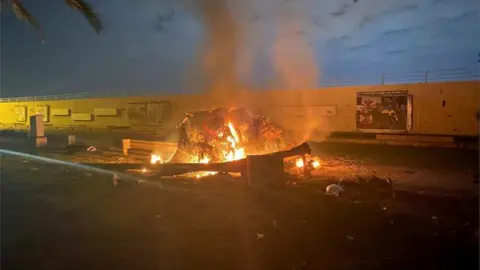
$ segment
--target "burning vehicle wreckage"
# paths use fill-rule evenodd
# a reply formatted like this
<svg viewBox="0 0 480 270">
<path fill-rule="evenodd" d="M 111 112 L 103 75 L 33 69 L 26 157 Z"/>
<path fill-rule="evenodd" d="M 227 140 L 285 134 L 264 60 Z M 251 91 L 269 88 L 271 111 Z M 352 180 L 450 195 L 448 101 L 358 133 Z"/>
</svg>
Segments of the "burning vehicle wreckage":
<svg viewBox="0 0 480 270">
<path fill-rule="evenodd" d="M 214 110 L 188 113 L 178 127 L 179 136 L 178 149 L 175 155 L 170 161 L 176 163 L 197 163 L 226 162 L 233 161 L 245 158 L 247 153 L 263 154 L 281 151 L 286 149 L 287 147 L 283 130 L 263 116 L 254 114 L 243 108 L 219 108 Z"/>
<path fill-rule="evenodd" d="M 226 108 L 222 107 L 214 110 L 202 111 L 187 113 L 185 117 L 177 127 L 178 137 L 177 147 L 174 154 L 160 154 L 161 150 L 151 154 L 150 164 L 140 164 L 110 165 L 115 167 L 141 170 L 152 175 L 163 176 L 186 175 L 193 175 L 198 178 L 219 173 L 234 173 L 239 174 L 249 182 L 257 178 L 280 178 L 284 176 L 286 166 L 291 168 L 307 177 L 311 176 L 310 172 L 320 166 L 320 160 L 310 157 L 311 149 L 306 142 L 297 146 L 290 142 L 284 130 L 264 116 L 253 113 L 247 109 L 234 107 Z M 165 156 L 172 156 L 166 159 Z"/>
</svg>

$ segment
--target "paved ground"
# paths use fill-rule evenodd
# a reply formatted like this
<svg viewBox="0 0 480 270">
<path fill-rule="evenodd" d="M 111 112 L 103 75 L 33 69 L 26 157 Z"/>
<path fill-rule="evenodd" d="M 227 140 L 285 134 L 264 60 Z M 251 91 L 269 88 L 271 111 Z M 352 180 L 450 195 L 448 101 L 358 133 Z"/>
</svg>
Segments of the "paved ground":
<svg viewBox="0 0 480 270">
<path fill-rule="evenodd" d="M 474 176 L 478 171 L 478 154 L 474 151 L 462 151 L 450 149 L 420 149 L 401 147 L 329 144 L 312 144 L 315 154 L 323 159 L 323 168 L 317 171 L 314 179 L 272 189 L 248 187 L 232 178 L 215 176 L 198 181 L 181 178 L 164 179 L 160 187 L 158 179 L 144 184 L 127 180 L 114 187 L 111 174 L 90 173 L 62 166 L 27 161 L 23 158 L 2 156 L 1 208 L 2 269 L 406 269 L 478 269 L 478 184 L 474 183 Z M 396 199 L 364 195 L 354 200 L 337 198 L 324 195 L 324 186 L 341 178 L 373 174 L 392 177 L 398 190 Z M 0 148 L 28 150 L 18 139 L 0 137 Z M 67 160 L 78 160 L 80 155 L 67 155 L 60 149 L 44 154 Z M 107 141 L 115 145 L 115 138 L 110 137 Z"/>
</svg>

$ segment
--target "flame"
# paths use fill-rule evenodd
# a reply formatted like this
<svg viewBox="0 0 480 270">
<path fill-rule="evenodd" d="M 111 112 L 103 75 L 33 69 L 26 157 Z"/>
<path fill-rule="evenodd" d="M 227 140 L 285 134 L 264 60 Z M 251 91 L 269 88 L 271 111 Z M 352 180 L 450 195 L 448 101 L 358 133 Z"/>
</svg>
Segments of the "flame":
<svg viewBox="0 0 480 270">
<path fill-rule="evenodd" d="M 231 122 L 229 120 L 228 125 L 228 127 L 230 131 L 230 132 L 234 138 L 234 139 L 238 144 L 239 140 L 239 137 L 237 132 L 235 128 Z"/>
<path fill-rule="evenodd" d="M 151 164 L 163 163 L 163 161 L 161 157 L 157 154 L 152 154 L 151 157 L 151 161 L 150 159 Z"/>
<path fill-rule="evenodd" d="M 296 167 L 301 168 L 305 167 L 304 166 L 304 163 L 302 158 L 300 158 L 296 160 Z"/>
<path fill-rule="evenodd" d="M 217 174 L 217 172 L 209 171 L 205 172 L 200 172 L 196 173 L 195 177 L 198 179 L 199 178 L 203 177 Z M 205 156 L 203 158 L 199 160 L 199 163 L 206 164 L 207 164 L 212 160 L 209 157 Z"/>
<path fill-rule="evenodd" d="M 321 167 L 321 163 L 320 160 L 316 159 L 313 159 L 309 161 L 308 160 L 307 164 L 311 164 L 311 166 L 315 169 Z M 304 162 L 302 158 L 298 158 L 295 163 L 296 167 L 299 168 L 303 168 L 305 166 Z"/>
<path fill-rule="evenodd" d="M 203 158 L 199 160 L 199 163 L 206 164 L 207 164 L 211 161 L 210 158 L 209 158 L 206 156 L 203 157 Z"/>
</svg>

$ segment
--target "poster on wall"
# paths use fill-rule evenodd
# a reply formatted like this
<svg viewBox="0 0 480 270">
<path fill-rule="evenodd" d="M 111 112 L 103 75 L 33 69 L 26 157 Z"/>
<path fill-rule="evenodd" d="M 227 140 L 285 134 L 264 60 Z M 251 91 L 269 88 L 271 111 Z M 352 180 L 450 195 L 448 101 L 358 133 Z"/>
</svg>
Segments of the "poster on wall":
<svg viewBox="0 0 480 270">
<path fill-rule="evenodd" d="M 162 123 L 170 119 L 172 111 L 172 104 L 168 101 L 147 101 L 149 102 L 128 103 L 128 109 L 127 113 L 130 120 L 139 120 L 146 123 Z"/>
<path fill-rule="evenodd" d="M 13 108 L 13 112 L 15 116 L 16 121 L 19 122 L 26 122 L 27 120 L 27 107 L 25 106 L 17 106 Z"/>
<path fill-rule="evenodd" d="M 389 133 L 410 131 L 412 128 L 412 118 L 413 108 L 412 104 L 413 98 L 407 91 L 387 91 L 382 92 L 361 92 L 357 93 L 356 108 L 356 129 L 359 131 L 368 132 Z"/>
<path fill-rule="evenodd" d="M 37 114 L 41 114 L 43 117 L 43 121 L 44 123 L 48 123 L 50 118 L 50 107 L 47 105 L 37 105 L 36 108 L 36 112 Z"/>
</svg>

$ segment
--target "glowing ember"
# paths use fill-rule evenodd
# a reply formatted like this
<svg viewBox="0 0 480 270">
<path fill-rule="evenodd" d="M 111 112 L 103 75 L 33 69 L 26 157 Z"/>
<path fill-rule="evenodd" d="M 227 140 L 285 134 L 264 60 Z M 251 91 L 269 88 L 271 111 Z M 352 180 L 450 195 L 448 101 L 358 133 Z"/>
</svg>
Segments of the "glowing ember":
<svg viewBox="0 0 480 270">
<path fill-rule="evenodd" d="M 144 168 L 142 170 L 143 173 L 147 172 L 147 170 L 148 169 Z"/>
<path fill-rule="evenodd" d="M 321 166 L 321 165 L 320 161 L 316 160 L 315 161 L 314 160 L 312 164 L 314 168 L 317 168 Z"/>
<path fill-rule="evenodd" d="M 202 177 L 215 175 L 219 172 L 198 172 L 195 176 L 197 179 Z"/>
<path fill-rule="evenodd" d="M 210 172 L 206 171 L 208 172 L 198 172 L 195 176 L 197 179 L 203 177 L 217 174 L 217 172 Z M 199 163 L 206 164 L 207 164 L 212 160 L 209 157 L 205 156 L 200 160 L 199 159 Z"/>
<path fill-rule="evenodd" d="M 151 164 L 163 163 L 163 162 L 160 156 L 156 154 L 152 154 L 151 157 L 151 161 L 150 159 Z"/>
<path fill-rule="evenodd" d="M 304 164 L 303 159 L 300 158 L 296 160 L 296 167 L 301 168 L 305 167 L 304 166 Z"/>
</svg>

